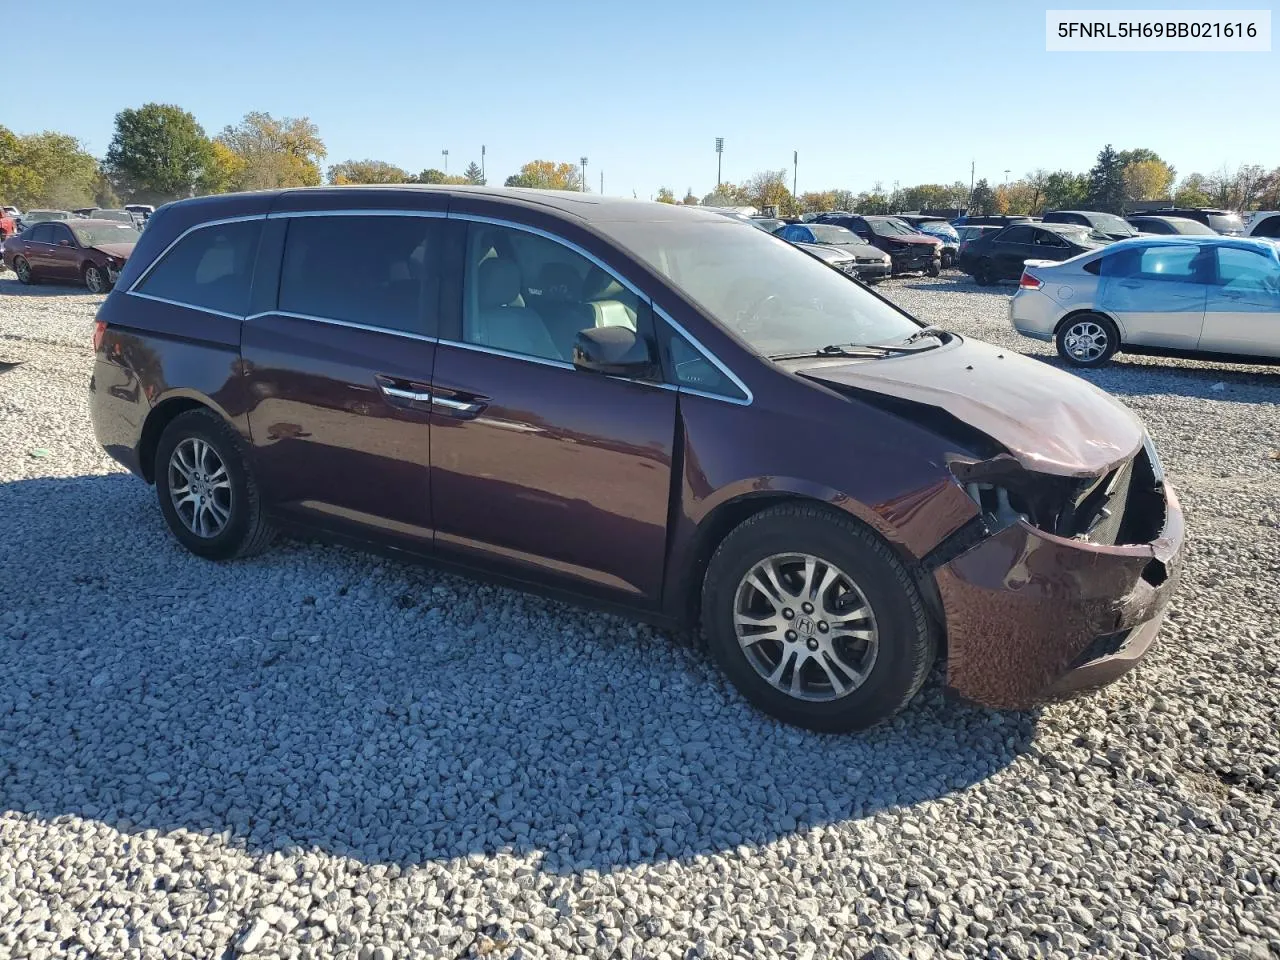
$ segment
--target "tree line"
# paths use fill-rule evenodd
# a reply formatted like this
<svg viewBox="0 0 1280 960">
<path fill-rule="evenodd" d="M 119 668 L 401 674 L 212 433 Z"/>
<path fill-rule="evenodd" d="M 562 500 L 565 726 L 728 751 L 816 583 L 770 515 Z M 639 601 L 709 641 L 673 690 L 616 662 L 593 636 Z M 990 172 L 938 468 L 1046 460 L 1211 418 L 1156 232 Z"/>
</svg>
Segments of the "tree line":
<svg viewBox="0 0 1280 960">
<path fill-rule="evenodd" d="M 277 117 L 253 111 L 211 138 L 191 113 L 173 105 L 152 103 L 118 112 L 106 156 L 97 160 L 71 135 L 49 131 L 21 136 L 0 125 L 0 201 L 24 208 L 116 207 L 122 202 L 158 203 L 208 193 L 330 184 L 485 184 L 484 170 L 473 160 L 459 176 L 431 167 L 414 174 L 394 164 L 374 159 L 350 159 L 322 167 L 328 152 L 315 124 L 308 117 Z M 655 199 L 670 203 L 773 207 L 785 215 L 836 209 L 875 214 L 934 208 L 965 208 L 979 214 L 1037 214 L 1052 208 L 1083 208 L 1124 214 L 1140 201 L 1169 199 L 1178 206 L 1212 206 L 1238 210 L 1280 209 L 1280 169 L 1248 164 L 1207 175 L 1193 172 L 1177 178 L 1175 168 L 1149 148 L 1118 150 L 1107 144 L 1089 172 L 1038 169 L 1013 182 L 993 186 L 984 178 L 975 183 L 921 184 L 889 191 L 880 183 L 858 194 L 846 189 L 813 190 L 792 196 L 786 169 L 760 171 L 740 184 L 724 183 L 699 199 L 690 187 L 679 201 L 671 188 L 661 187 Z M 504 180 L 505 185 L 570 190 L 585 189 L 579 166 L 571 163 L 535 159 Z"/>
</svg>

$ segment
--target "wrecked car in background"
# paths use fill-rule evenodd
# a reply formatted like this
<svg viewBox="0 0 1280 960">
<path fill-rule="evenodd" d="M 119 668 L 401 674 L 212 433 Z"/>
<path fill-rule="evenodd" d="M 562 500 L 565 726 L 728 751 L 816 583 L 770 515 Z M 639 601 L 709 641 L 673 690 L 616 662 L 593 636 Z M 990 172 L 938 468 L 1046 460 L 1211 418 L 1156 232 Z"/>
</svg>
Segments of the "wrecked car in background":
<svg viewBox="0 0 1280 960">
<path fill-rule="evenodd" d="M 98 439 L 110 455 L 151 484 L 172 534 L 196 555 L 221 561 L 264 549 L 277 525 L 318 530 L 673 626 L 701 628 L 725 672 L 749 701 L 787 722 L 829 732 L 867 727 L 907 705 L 945 649 L 948 685 L 987 706 L 1018 708 L 1103 683 L 1130 669 L 1153 642 L 1178 579 L 1183 517 L 1144 427 L 1126 407 L 1079 377 L 920 322 L 847 276 L 756 228 L 707 211 L 584 194 L 475 187 L 350 187 L 268 191 L 184 200 L 158 210 L 98 316 L 89 404 Z M 336 272 L 331 253 L 340 246 L 352 254 Z M 931 258 L 937 245 L 911 232 Z"/>
</svg>

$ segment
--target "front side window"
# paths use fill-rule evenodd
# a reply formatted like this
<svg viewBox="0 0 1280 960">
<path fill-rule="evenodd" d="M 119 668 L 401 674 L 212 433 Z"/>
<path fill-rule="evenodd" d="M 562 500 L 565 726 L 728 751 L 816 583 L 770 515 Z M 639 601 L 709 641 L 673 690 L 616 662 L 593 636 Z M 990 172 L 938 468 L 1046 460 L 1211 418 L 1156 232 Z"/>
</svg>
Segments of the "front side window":
<svg viewBox="0 0 1280 960">
<path fill-rule="evenodd" d="M 1005 229 L 1005 231 L 999 238 L 1000 242 L 1020 244 L 1032 244 L 1035 232 L 1031 227 L 1016 226 Z"/>
<path fill-rule="evenodd" d="M 606 270 L 570 248 L 550 238 L 507 227 L 472 222 L 468 229 L 463 296 L 463 340 L 468 343 L 546 360 L 571 361 L 578 333 L 586 328 L 622 325 L 638 333 L 643 307 L 639 297 Z M 791 249 L 753 226 L 745 230 L 765 245 Z M 731 228 L 742 229 L 742 225 L 727 223 Z"/>
<path fill-rule="evenodd" d="M 407 216 L 310 216 L 290 218 L 282 263 L 278 307 L 283 312 L 424 335 L 433 334 L 440 287 L 438 261 L 440 221 L 431 218 Z"/>
<path fill-rule="evenodd" d="M 65 241 L 70 244 L 73 240 L 71 232 L 65 225 L 59 224 L 51 224 L 50 229 L 51 233 L 50 238 L 50 242 L 56 245 Z"/>
<path fill-rule="evenodd" d="M 134 289 L 141 293 L 190 306 L 242 317 L 247 311 L 253 264 L 263 220 L 255 219 L 200 227 L 186 235 L 148 272 Z"/>
<path fill-rule="evenodd" d="M 1035 231 L 1035 244 L 1038 246 L 1061 248 L 1065 248 L 1069 245 L 1062 237 L 1051 231 L 1043 230 Z"/>
<path fill-rule="evenodd" d="M 1230 247 L 1219 247 L 1217 251 L 1218 259 L 1218 284 L 1229 290 L 1263 291 L 1280 294 L 1280 268 L 1275 259 L 1254 251 Z"/>
<path fill-rule="evenodd" d="M 723 397 L 741 400 L 748 399 L 740 388 L 700 351 L 677 331 L 669 329 L 667 335 L 667 352 L 672 375 L 677 384 L 688 389 Z"/>
<path fill-rule="evenodd" d="M 613 239 L 664 277 L 712 319 L 737 336 L 762 357 L 814 351 L 826 346 L 898 342 L 920 329 L 914 321 L 843 274 L 802 251 L 735 224 L 692 219 L 687 221 L 617 221 L 603 224 Z"/>
</svg>

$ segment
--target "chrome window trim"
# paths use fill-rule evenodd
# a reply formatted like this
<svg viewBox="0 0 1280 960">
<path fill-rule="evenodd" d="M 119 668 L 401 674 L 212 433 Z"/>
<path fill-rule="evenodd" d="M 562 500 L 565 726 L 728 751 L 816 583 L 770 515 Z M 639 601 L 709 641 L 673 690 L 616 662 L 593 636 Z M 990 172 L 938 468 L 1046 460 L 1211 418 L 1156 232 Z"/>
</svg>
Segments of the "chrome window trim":
<svg viewBox="0 0 1280 960">
<path fill-rule="evenodd" d="M 206 221 L 190 226 L 180 234 L 162 250 L 133 282 L 127 292 L 132 293 L 136 291 L 138 287 L 165 258 L 171 252 L 174 247 L 189 235 L 199 230 L 227 224 L 267 219 L 267 214 L 254 214 Z M 185 306 L 192 306 L 188 304 L 179 304 Z"/>
<path fill-rule="evenodd" d="M 651 297 L 597 257 L 572 241 L 542 229 L 518 222 L 475 214 L 450 212 L 447 218 L 511 228 L 542 237 L 567 248 L 580 255 L 603 270 L 647 304 L 653 305 Z"/>
<path fill-rule="evenodd" d="M 221 311 L 216 309 L 182 302 L 136 291 L 131 288 L 125 294 L 131 296 L 180 307 L 239 321 L 243 319 L 242 315 Z"/>
<path fill-rule="evenodd" d="M 576 367 L 569 362 L 534 356 L 472 343 L 447 339 L 440 339 L 436 342 L 441 346 L 449 346 L 471 351 L 520 360 L 567 370 L 576 371 Z"/>
<path fill-rule="evenodd" d="M 684 338 L 706 359 L 743 392 L 745 399 L 737 397 L 730 397 L 690 388 L 680 384 L 675 385 L 680 392 L 722 401 L 736 405 L 749 406 L 754 402 L 754 395 L 747 385 L 695 337 L 666 311 L 655 303 L 653 307 L 654 312 Z"/>
<path fill-rule="evenodd" d="M 279 316 L 288 318 L 315 322 L 375 333 L 386 334 L 433 344 L 441 342 L 436 337 L 401 330 L 326 317 L 279 310 L 267 310 L 243 317 L 243 321 L 247 322 L 269 316 Z"/>
<path fill-rule="evenodd" d="M 294 218 L 336 216 L 338 217 L 377 216 L 435 218 L 445 218 L 448 214 L 442 210 L 410 210 L 397 208 L 377 209 L 352 208 L 328 210 L 272 211 L 266 215 L 266 219 L 290 219 Z"/>
</svg>

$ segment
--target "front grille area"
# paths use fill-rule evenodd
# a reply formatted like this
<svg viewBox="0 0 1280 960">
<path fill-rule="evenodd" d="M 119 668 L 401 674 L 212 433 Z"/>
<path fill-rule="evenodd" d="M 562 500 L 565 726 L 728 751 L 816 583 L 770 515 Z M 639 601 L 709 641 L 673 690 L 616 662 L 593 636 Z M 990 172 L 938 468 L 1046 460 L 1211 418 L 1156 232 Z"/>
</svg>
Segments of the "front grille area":
<svg viewBox="0 0 1280 960">
<path fill-rule="evenodd" d="M 1071 525 L 1075 536 L 1093 543 L 1112 545 L 1147 543 L 1157 538 L 1164 526 L 1164 494 L 1145 451 L 1140 451 L 1136 457 L 1106 474 L 1076 499 Z"/>
</svg>

